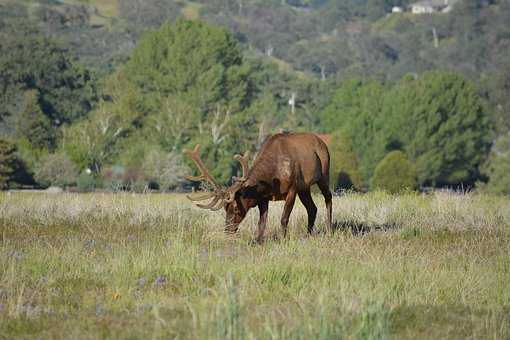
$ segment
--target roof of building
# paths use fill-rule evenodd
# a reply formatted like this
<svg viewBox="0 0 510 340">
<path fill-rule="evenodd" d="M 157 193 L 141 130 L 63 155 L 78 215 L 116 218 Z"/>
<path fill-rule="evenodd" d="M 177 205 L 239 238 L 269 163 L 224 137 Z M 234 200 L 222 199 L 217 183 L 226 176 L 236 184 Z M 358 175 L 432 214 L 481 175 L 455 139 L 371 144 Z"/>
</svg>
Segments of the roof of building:
<svg viewBox="0 0 510 340">
<path fill-rule="evenodd" d="M 411 6 L 420 6 L 437 8 L 444 7 L 449 5 L 454 1 L 436 0 L 423 0 L 415 3 L 412 3 Z"/>
</svg>

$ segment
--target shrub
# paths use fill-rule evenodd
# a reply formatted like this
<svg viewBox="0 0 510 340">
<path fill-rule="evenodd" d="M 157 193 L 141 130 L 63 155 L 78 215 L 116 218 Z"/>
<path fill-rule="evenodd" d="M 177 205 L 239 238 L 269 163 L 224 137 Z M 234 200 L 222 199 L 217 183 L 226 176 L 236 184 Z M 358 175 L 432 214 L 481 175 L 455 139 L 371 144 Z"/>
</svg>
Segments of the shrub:
<svg viewBox="0 0 510 340">
<path fill-rule="evenodd" d="M 76 183 L 79 172 L 75 164 L 70 159 L 68 156 L 62 153 L 50 154 L 42 157 L 35 167 L 34 172 L 34 177 L 39 184 L 46 187 L 51 186 L 55 186 L 64 187 L 72 185 Z"/>
<path fill-rule="evenodd" d="M 107 190 L 112 191 L 117 191 L 124 190 L 125 186 L 123 180 L 125 172 L 125 168 L 119 164 L 114 166 L 108 167 L 102 169 L 101 177 L 102 181 L 102 187 Z"/>
<path fill-rule="evenodd" d="M 96 187 L 96 182 L 95 178 L 92 174 L 85 171 L 79 175 L 79 176 L 77 180 L 77 186 L 79 190 L 85 192 L 89 191 L 93 191 Z"/>
<path fill-rule="evenodd" d="M 350 138 L 338 131 L 332 135 L 330 148 L 329 146 L 331 161 L 331 175 L 330 175 L 332 184 L 335 190 L 341 189 L 352 190 L 350 189 L 358 190 L 362 190 L 363 184 L 361 174 L 359 170 L 357 157 L 352 150 L 352 144 Z"/>
<path fill-rule="evenodd" d="M 416 170 L 414 165 L 410 162 L 405 154 L 400 151 L 392 151 L 386 155 L 376 167 L 371 182 L 372 189 L 379 189 L 387 191 L 391 193 L 398 193 L 407 190 L 413 190 L 418 187 Z"/>
<path fill-rule="evenodd" d="M 181 156 L 174 153 L 169 153 L 154 149 L 145 156 L 142 168 L 147 180 L 157 183 L 162 191 L 163 190 L 173 189 L 183 184 L 185 180 L 185 176 L 190 173 L 189 168 L 184 164 Z"/>
<path fill-rule="evenodd" d="M 123 176 L 123 182 L 125 186 L 125 189 L 130 191 L 137 192 L 143 192 L 148 186 L 148 182 L 145 178 L 143 171 L 140 167 L 128 167 L 125 172 Z"/>
</svg>

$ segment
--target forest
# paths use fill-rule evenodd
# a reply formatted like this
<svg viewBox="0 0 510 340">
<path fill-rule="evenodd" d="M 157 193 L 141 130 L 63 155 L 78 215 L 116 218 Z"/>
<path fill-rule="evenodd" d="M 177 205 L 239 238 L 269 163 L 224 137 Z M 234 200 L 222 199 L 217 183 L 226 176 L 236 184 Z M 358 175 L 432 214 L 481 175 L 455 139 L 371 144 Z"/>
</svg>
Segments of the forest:
<svg viewBox="0 0 510 340">
<path fill-rule="evenodd" d="M 0 189 L 45 188 L 55 186 L 83 191 L 98 189 L 143 191 L 147 188 L 164 191 L 188 189 L 191 184 L 183 178 L 194 170 L 181 151 L 200 142 L 206 163 L 220 181 L 227 184 L 239 170 L 232 156 L 247 150 L 256 151 L 267 137 L 279 131 L 309 131 L 329 135 L 332 161 L 332 188 L 362 191 L 381 189 L 391 192 L 429 188 L 469 188 L 510 195 L 510 3 L 505 0 L 458 0 L 448 13 L 412 14 L 409 0 L 200 0 L 87 0 L 0 0 Z"/>
</svg>

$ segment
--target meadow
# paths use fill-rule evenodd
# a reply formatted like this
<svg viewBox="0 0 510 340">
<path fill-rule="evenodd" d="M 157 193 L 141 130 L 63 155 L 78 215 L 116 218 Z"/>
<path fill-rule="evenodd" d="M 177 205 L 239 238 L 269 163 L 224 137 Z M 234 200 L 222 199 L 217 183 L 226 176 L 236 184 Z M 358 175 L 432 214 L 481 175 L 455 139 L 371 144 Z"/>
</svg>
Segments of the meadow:
<svg viewBox="0 0 510 340">
<path fill-rule="evenodd" d="M 72 194 L 0 193 L 0 338 L 85 339 L 109 338 L 132 339 L 161 338 L 200 339 L 311 339 L 459 338 L 502 339 L 510 337 L 510 199 L 471 193 L 440 192 L 429 194 L 410 193 L 396 196 L 376 192 L 367 194 L 349 194 L 334 198 L 333 215 L 336 227 L 335 234 L 324 233 L 324 202 L 316 195 L 319 211 L 316 235 L 306 236 L 306 213 L 301 204 L 296 202 L 289 227 L 289 240 L 279 238 L 278 223 L 282 209 L 282 203 L 271 204 L 267 240 L 262 246 L 251 242 L 258 216 L 258 211 L 251 211 L 237 236 L 223 234 L 223 214 L 197 209 L 180 194 Z"/>
</svg>

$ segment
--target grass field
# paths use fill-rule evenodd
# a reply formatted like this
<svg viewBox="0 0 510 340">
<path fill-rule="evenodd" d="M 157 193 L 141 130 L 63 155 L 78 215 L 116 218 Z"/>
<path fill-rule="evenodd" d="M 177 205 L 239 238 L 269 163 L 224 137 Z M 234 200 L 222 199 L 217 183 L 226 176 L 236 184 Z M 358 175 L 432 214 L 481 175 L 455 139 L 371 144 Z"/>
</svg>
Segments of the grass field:
<svg viewBox="0 0 510 340">
<path fill-rule="evenodd" d="M 282 205 L 274 203 L 271 208 L 267 243 L 252 245 L 251 234 L 257 219 L 256 211 L 250 212 L 238 235 L 231 237 L 223 234 L 223 214 L 196 209 L 180 195 L 82 194 L 63 194 L 59 195 L 4 193 L 0 197 L 0 338 L 61 338 L 78 339 L 117 338 L 310 339 L 458 338 L 501 339 L 510 338 L 510 200 L 505 198 L 447 193 L 393 196 L 377 193 L 362 195 L 352 194 L 334 199 L 334 219 L 338 228 L 333 235 L 323 233 L 324 204 L 318 196 L 319 209 L 318 234 L 309 238 L 305 233 L 306 213 L 298 202 L 291 218 L 289 240 L 279 240 L 277 227 Z"/>
</svg>

